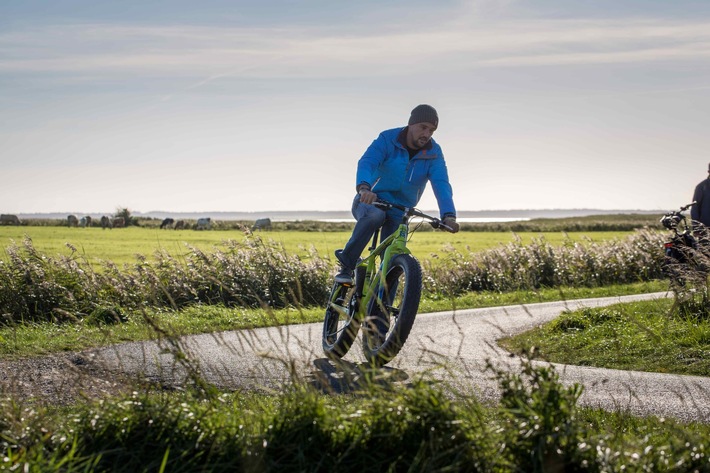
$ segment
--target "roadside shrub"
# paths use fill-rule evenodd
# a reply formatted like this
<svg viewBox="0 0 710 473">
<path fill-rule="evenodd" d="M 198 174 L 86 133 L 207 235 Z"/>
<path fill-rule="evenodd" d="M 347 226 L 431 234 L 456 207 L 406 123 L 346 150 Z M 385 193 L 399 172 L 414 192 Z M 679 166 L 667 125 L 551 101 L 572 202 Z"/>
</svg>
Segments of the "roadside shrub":
<svg viewBox="0 0 710 473">
<path fill-rule="evenodd" d="M 180 262 L 165 253 L 156 253 L 157 264 L 143 262 L 135 267 L 135 274 L 140 284 L 148 287 L 156 305 L 178 307 L 193 303 L 220 304 L 227 306 L 269 307 L 304 306 L 318 305 L 325 299 L 330 264 L 314 253 L 307 259 L 287 254 L 281 245 L 271 242 L 265 242 L 257 237 L 249 237 L 243 245 L 231 240 L 225 242 L 226 251 L 217 249 L 210 254 L 191 246 L 184 262 Z"/>
<path fill-rule="evenodd" d="M 577 384 L 566 387 L 559 382 L 559 376 L 551 365 L 536 367 L 529 361 L 523 361 L 520 373 L 500 368 L 496 368 L 489 364 L 488 368 L 495 373 L 501 392 L 500 410 L 503 415 L 505 443 L 518 471 L 533 472 L 558 471 L 578 471 L 587 470 L 586 466 L 593 457 L 588 447 L 584 447 L 585 432 L 582 425 L 576 418 L 577 402 L 583 390 L 582 386 Z"/>
<path fill-rule="evenodd" d="M 438 290 L 447 295 L 458 295 L 471 291 L 490 291 L 501 292 L 567 286 L 590 287 L 646 281 L 663 277 L 661 269 L 663 236 L 656 232 L 641 230 L 624 240 L 615 240 L 602 243 L 588 242 L 584 244 L 569 241 L 564 245 L 556 247 L 551 245 L 542 237 L 534 239 L 529 245 L 523 245 L 519 238 L 512 243 L 484 252 L 466 254 L 453 250 L 435 266 L 425 262 L 425 287 L 427 291 Z"/>
<path fill-rule="evenodd" d="M 120 268 L 110 261 L 104 262 L 96 270 L 72 248 L 72 256 L 55 259 L 38 253 L 28 237 L 20 248 L 14 245 L 6 249 L 9 259 L 0 262 L 0 324 L 49 321 L 58 322 L 86 318 L 100 307 L 129 310 L 156 307 L 180 308 L 194 304 L 274 308 L 321 305 L 327 296 L 333 262 L 318 255 L 315 251 L 305 257 L 287 254 L 281 245 L 248 232 L 243 242 L 227 241 L 210 253 L 189 246 L 186 255 L 176 258 L 159 250 L 151 260 L 139 255 L 137 263 Z M 424 262 L 424 291 L 435 296 L 455 296 L 471 291 L 503 292 L 565 286 L 572 287 L 590 287 L 645 281 L 662 277 L 662 235 L 645 229 L 622 241 L 580 244 L 570 241 L 556 248 L 541 237 L 524 246 L 520 240 L 485 252 L 464 254 L 453 250 L 435 264 Z"/>
<path fill-rule="evenodd" d="M 451 387 L 422 379 L 401 383 L 364 382 L 350 395 L 325 394 L 297 380 L 282 391 L 270 394 L 245 392 L 208 397 L 191 390 L 172 392 L 139 392 L 57 410 L 0 399 L 0 447 L 3 451 L 0 468 L 10 471 L 62 471 L 105 472 L 163 471 L 180 472 L 207 471 L 301 471 L 305 472 L 424 471 L 509 472 L 710 471 L 707 448 L 710 431 L 705 424 L 684 424 L 668 419 L 635 417 L 625 412 L 608 413 L 576 407 L 582 389 L 577 385 L 564 387 L 552 365 L 537 365 L 523 361 L 521 370 L 490 368 L 500 389 L 500 403 L 483 403 L 472 395 L 452 393 Z"/>
<path fill-rule="evenodd" d="M 134 392 L 131 396 L 111 402 L 100 402 L 82 409 L 71 417 L 67 423 L 75 432 L 75 442 L 83 455 L 91 455 L 98 463 L 93 471 L 167 471 L 180 472 L 203 471 L 244 471 L 244 446 L 246 442 L 241 413 L 232 411 L 234 407 L 221 401 L 201 399 L 189 393 L 181 400 L 168 395 L 150 396 Z M 163 462 L 170 467 L 164 470 L 160 469 Z"/>
<path fill-rule="evenodd" d="M 681 261 L 671 258 L 666 258 L 664 270 L 668 275 L 670 280 L 670 287 L 674 295 L 674 305 L 671 311 L 672 315 L 686 319 L 706 320 L 710 318 L 710 242 L 704 238 L 698 240 L 698 248 L 687 248 L 683 253 L 685 261 Z"/>
<path fill-rule="evenodd" d="M 93 297 L 96 289 L 92 272 L 86 271 L 80 260 L 72 256 L 55 259 L 41 254 L 33 247 L 31 238 L 24 238 L 22 249 L 12 246 L 6 249 L 9 260 L 0 262 L 0 326 L 19 322 L 28 323 L 44 321 L 64 321 L 68 318 L 74 318 L 75 314 L 89 312 L 93 307 Z"/>
<path fill-rule="evenodd" d="M 47 444 L 49 451 L 62 435 L 73 439 L 78 456 L 95 460 L 95 468 L 87 471 L 158 471 L 163 461 L 167 471 L 326 471 L 351 472 L 376 471 L 495 471 L 494 465 L 506 464 L 499 458 L 487 424 L 483 421 L 480 404 L 473 399 L 455 403 L 438 387 L 418 381 L 411 387 L 391 386 L 385 388 L 368 385 L 347 400 L 325 396 L 309 386 L 297 384 L 263 402 L 250 395 L 245 407 L 229 400 L 229 394 L 206 400 L 190 392 L 183 395 L 152 395 L 135 393 L 129 397 L 86 407 L 71 415 Z"/>
<path fill-rule="evenodd" d="M 192 304 L 281 308 L 288 306 L 312 306 L 321 304 L 327 296 L 331 263 L 314 253 L 306 258 L 287 254 L 280 245 L 251 236 L 242 244 L 227 240 L 225 248 L 209 253 L 191 247 L 181 261 L 161 252 L 156 253 L 156 263 L 148 262 L 144 256 L 134 265 L 120 268 L 108 261 L 97 271 L 85 260 L 74 255 L 55 259 L 41 254 L 33 247 L 31 239 L 25 239 L 22 248 L 13 245 L 7 249 L 8 261 L 0 261 L 0 326 L 18 323 L 76 321 L 86 318 L 89 323 L 118 323 L 126 321 L 120 309 L 137 309 L 149 307 L 165 307 L 180 308 Z"/>
</svg>

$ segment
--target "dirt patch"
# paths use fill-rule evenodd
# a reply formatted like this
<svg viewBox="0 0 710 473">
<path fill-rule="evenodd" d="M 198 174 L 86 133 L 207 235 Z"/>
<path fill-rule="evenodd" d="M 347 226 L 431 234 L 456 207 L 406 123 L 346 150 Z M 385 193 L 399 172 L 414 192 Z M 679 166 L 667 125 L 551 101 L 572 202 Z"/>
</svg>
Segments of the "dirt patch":
<svg viewBox="0 0 710 473">
<path fill-rule="evenodd" d="M 7 396 L 17 399 L 31 400 L 52 405 L 66 405 L 81 401 L 92 400 L 120 395 L 135 389 L 136 382 L 101 368 L 98 364 L 93 362 L 90 355 L 74 353 L 70 354 L 8 361 L 0 361 L 0 395 Z"/>
</svg>

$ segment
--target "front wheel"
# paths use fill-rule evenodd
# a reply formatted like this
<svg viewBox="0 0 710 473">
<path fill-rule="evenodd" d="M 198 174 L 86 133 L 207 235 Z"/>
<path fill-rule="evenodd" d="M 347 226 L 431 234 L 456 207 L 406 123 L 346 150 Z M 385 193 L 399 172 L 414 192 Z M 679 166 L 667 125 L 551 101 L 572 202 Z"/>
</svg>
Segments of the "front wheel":
<svg viewBox="0 0 710 473">
<path fill-rule="evenodd" d="M 360 326 L 360 319 L 358 315 L 358 303 L 364 276 L 364 269 L 359 267 L 356 273 L 356 284 L 350 286 L 334 283 L 327 302 L 322 335 L 322 346 L 326 355 L 331 358 L 341 358 L 348 352 L 357 336 Z"/>
<path fill-rule="evenodd" d="M 401 349 L 407 339 L 413 325 L 417 313 L 421 295 L 422 283 L 422 272 L 420 264 L 412 255 L 406 254 L 396 255 L 391 261 L 390 267 L 384 279 L 384 284 L 380 284 L 377 294 L 370 303 L 363 331 L 363 349 L 366 359 L 377 366 L 382 366 L 394 358 Z"/>
</svg>

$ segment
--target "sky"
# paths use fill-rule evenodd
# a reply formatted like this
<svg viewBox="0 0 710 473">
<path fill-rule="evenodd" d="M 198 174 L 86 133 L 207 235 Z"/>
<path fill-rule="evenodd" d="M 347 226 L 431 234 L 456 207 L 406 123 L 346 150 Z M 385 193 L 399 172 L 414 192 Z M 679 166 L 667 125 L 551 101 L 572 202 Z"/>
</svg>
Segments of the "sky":
<svg viewBox="0 0 710 473">
<path fill-rule="evenodd" d="M 706 178 L 710 154 L 710 2 L 703 0 L 481 0 L 364 0 L 353 2 L 330 0 L 164 0 L 27 0 L 0 2 L 0 212 L 5 213 L 67 212 L 106 213 L 123 207 L 135 212 L 175 211 L 349 210 L 355 191 L 356 162 L 381 131 L 405 125 L 413 107 L 424 102 L 437 108 L 440 122 L 434 138 L 443 148 L 458 210 L 547 209 L 609 209 L 672 210 L 690 202 L 695 185 Z M 430 188 L 419 203 L 421 209 L 437 208 Z"/>
</svg>

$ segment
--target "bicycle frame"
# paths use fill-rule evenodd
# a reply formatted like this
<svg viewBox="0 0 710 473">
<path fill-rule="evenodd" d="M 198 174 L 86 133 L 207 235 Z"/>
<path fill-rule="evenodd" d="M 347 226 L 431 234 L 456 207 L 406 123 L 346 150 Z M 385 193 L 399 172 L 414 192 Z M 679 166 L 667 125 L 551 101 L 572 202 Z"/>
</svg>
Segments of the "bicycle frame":
<svg viewBox="0 0 710 473">
<path fill-rule="evenodd" d="M 359 262 L 357 268 L 365 268 L 365 278 L 362 285 L 362 293 L 355 296 L 361 301 L 358 305 L 358 312 L 361 317 L 365 314 L 366 310 L 375 294 L 383 274 L 387 274 L 389 267 L 389 263 L 394 256 L 401 254 L 412 254 L 406 245 L 409 229 L 408 225 L 409 219 L 405 212 L 403 220 L 396 231 L 394 232 L 378 245 L 376 243 L 380 233 L 379 229 L 374 233 L 372 245 L 369 249 L 370 254 Z M 377 258 L 381 256 L 381 267 L 377 270 Z M 378 299 L 382 297 L 382 294 L 377 294 Z M 381 300 L 378 300 L 378 305 L 381 305 Z"/>
</svg>

